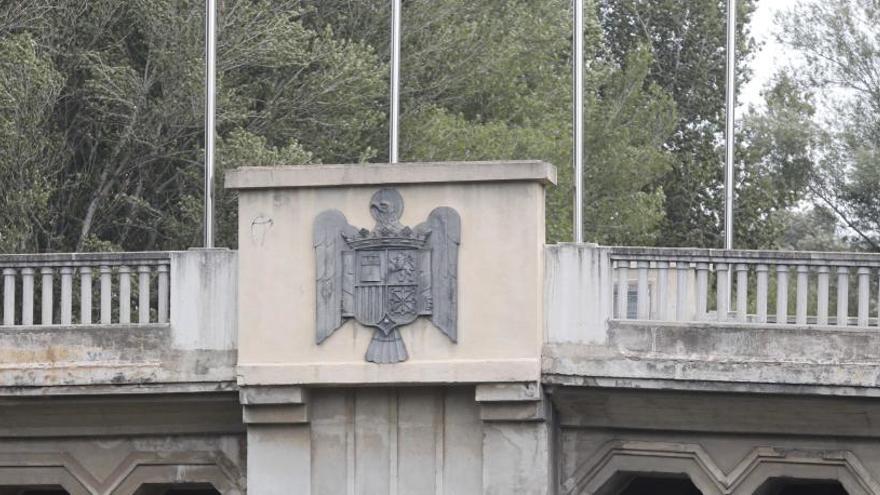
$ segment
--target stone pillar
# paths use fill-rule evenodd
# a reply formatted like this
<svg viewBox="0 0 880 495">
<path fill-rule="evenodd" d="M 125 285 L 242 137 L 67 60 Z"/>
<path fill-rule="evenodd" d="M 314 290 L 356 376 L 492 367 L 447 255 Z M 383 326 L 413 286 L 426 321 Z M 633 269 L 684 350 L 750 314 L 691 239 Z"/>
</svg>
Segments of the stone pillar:
<svg viewBox="0 0 880 495">
<path fill-rule="evenodd" d="M 483 495 L 546 495 L 554 493 L 555 479 L 552 458 L 553 449 L 551 407 L 544 395 L 538 382 L 525 383 L 487 384 L 477 385 L 475 398 L 480 405 L 480 415 L 483 422 Z"/>
<path fill-rule="evenodd" d="M 311 440 L 306 389 L 296 386 L 263 386 L 241 388 L 240 397 L 243 408 L 243 419 L 247 429 L 247 491 L 252 494 L 269 495 L 311 494 Z"/>
</svg>

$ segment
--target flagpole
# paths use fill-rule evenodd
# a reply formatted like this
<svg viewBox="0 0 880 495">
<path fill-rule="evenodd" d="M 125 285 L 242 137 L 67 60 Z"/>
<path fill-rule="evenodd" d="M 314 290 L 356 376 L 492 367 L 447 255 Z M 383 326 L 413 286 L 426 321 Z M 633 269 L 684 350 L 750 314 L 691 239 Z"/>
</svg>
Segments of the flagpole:
<svg viewBox="0 0 880 495">
<path fill-rule="evenodd" d="M 733 249 L 733 227 L 734 176 L 735 124 L 736 88 L 735 70 L 736 66 L 736 0 L 727 0 L 727 57 L 726 76 L 727 80 L 726 111 L 726 150 L 725 173 L 725 214 L 724 219 L 725 249 Z"/>
<path fill-rule="evenodd" d="M 214 221 L 213 217 L 214 189 L 214 162 L 215 128 L 216 54 L 216 11 L 215 0 L 206 0 L 205 36 L 206 46 L 206 66 L 205 75 L 206 79 L 205 102 L 205 155 L 204 184 L 204 248 L 214 248 Z"/>
<path fill-rule="evenodd" d="M 389 163 L 398 163 L 399 106 L 399 76 L 400 54 L 400 29 L 401 7 L 401 0 L 392 0 L 391 32 L 390 93 L 390 115 L 389 138 Z"/>
<path fill-rule="evenodd" d="M 572 100 L 573 108 L 573 155 L 574 177 L 574 201 L 573 232 L 574 241 L 578 243 L 583 242 L 583 140 L 583 19 L 583 0 L 573 0 L 573 96 Z"/>
</svg>

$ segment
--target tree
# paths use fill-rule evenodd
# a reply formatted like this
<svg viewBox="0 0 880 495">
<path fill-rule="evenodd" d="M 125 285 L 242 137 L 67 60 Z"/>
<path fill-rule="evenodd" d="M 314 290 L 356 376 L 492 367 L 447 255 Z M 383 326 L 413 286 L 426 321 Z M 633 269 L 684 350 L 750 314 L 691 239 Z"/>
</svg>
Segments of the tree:
<svg viewBox="0 0 880 495">
<path fill-rule="evenodd" d="M 646 42 L 651 49 L 654 61 L 647 81 L 658 86 L 670 94 L 676 103 L 678 119 L 675 131 L 665 142 L 665 146 L 674 156 L 671 168 L 656 182 L 666 195 L 663 226 L 659 244 L 673 246 L 721 247 L 723 243 L 724 153 L 718 142 L 724 131 L 726 52 L 726 0 L 601 0 L 600 18 L 609 56 L 615 60 L 622 60 L 636 47 Z M 737 74 L 740 85 L 749 78 L 748 62 L 755 43 L 748 37 L 747 27 L 755 7 L 755 0 L 737 1 Z M 745 219 L 757 219 L 770 213 L 759 208 L 754 211 L 745 211 L 755 205 L 741 200 L 738 205 L 740 216 L 737 226 L 763 238 L 773 237 L 771 233 L 760 233 L 763 224 L 744 224 Z M 754 185 L 746 181 L 739 181 L 737 195 L 741 197 L 752 193 L 741 188 Z M 773 191 L 756 191 L 755 194 L 773 194 Z M 741 240 L 746 232 L 739 231 L 736 238 Z"/>
<path fill-rule="evenodd" d="M 412 0 L 403 2 L 401 159 L 406 160 L 544 159 L 558 166 L 559 185 L 549 191 L 547 237 L 551 242 L 572 239 L 571 119 L 571 12 L 568 0 L 492 0 L 483 2 Z M 585 31 L 588 67 L 586 98 L 587 116 L 586 139 L 590 165 L 585 172 L 587 237 L 596 242 L 655 244 L 663 214 L 664 192 L 654 183 L 671 165 L 663 144 L 672 133 L 675 116 L 674 102 L 647 75 L 654 62 L 649 51 L 635 48 L 619 61 L 606 59 L 596 3 L 587 1 Z M 387 1 L 370 0 L 349 8 L 337 2 L 308 2 L 312 12 L 305 18 L 319 29 L 326 25 L 375 47 L 384 58 L 388 46 Z"/>
<path fill-rule="evenodd" d="M 816 169 L 810 189 L 813 198 L 835 213 L 849 234 L 854 247 L 880 252 L 880 135 L 880 21 L 880 4 L 865 0 L 830 0 L 823 2 L 801 3 L 779 17 L 780 40 L 797 53 L 798 62 L 784 69 L 787 76 L 814 94 L 822 95 L 815 136 L 820 148 L 814 159 Z"/>
<path fill-rule="evenodd" d="M 113 0 L 36 0 L 0 3 L 0 64 L 5 97 L 0 174 L 19 174 L 3 181 L 22 190 L 0 214 L 15 218 L 0 224 L 3 250 L 178 249 L 200 244 L 203 89 L 203 1 L 139 0 L 120 2 Z M 384 65 L 367 45 L 336 38 L 331 30 L 313 31 L 302 24 L 299 2 L 292 0 L 227 1 L 220 16 L 218 54 L 220 165 L 228 167 L 278 160 L 351 161 L 370 157 L 383 120 Z M 219 230 L 230 235 L 234 230 L 224 225 Z M 234 246 L 234 239 L 226 238 L 220 242 Z M 29 215 L 18 215 L 27 206 Z"/>
</svg>

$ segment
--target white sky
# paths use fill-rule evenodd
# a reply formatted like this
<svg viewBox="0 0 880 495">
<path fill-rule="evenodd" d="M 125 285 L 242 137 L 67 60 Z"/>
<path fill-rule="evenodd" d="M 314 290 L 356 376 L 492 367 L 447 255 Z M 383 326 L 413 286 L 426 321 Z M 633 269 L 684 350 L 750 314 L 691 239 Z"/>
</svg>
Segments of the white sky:
<svg viewBox="0 0 880 495">
<path fill-rule="evenodd" d="M 751 64 L 753 72 L 752 80 L 741 89 L 739 107 L 747 107 L 750 103 L 759 106 L 761 102 L 760 92 L 771 79 L 778 67 L 785 64 L 789 57 L 785 52 L 784 48 L 776 42 L 774 34 L 779 28 L 774 21 L 775 13 L 791 8 L 800 1 L 816 1 L 814 0 L 759 0 L 757 8 L 752 17 L 750 28 L 751 34 L 759 44 L 760 48 Z"/>
</svg>

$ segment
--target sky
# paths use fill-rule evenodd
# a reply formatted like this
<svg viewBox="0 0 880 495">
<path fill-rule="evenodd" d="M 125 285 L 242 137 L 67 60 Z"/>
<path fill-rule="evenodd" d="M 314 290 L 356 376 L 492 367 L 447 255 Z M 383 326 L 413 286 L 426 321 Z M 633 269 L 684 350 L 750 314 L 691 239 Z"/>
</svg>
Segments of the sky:
<svg viewBox="0 0 880 495">
<path fill-rule="evenodd" d="M 753 79 L 741 89 L 738 107 L 746 107 L 750 104 L 759 105 L 761 101 L 760 92 L 763 88 L 772 78 L 777 67 L 783 64 L 787 58 L 785 49 L 775 41 L 774 32 L 779 29 L 774 22 L 775 13 L 786 10 L 800 1 L 817 1 L 815 0 L 759 0 L 756 11 L 753 15 L 751 25 L 751 35 L 762 45 L 751 65 L 753 70 Z"/>
</svg>

